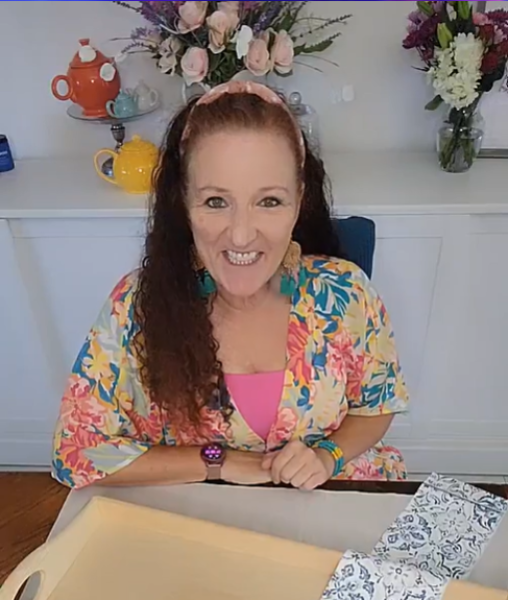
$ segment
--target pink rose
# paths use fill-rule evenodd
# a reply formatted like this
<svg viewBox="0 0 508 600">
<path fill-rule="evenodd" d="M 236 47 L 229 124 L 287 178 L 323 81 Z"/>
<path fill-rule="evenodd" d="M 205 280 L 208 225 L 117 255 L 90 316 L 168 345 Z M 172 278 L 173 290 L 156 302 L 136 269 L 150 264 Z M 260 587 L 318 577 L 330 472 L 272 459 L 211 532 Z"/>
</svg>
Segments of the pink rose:
<svg viewBox="0 0 508 600">
<path fill-rule="evenodd" d="M 250 42 L 248 52 L 245 58 L 245 65 L 252 74 L 256 76 L 264 76 L 271 70 L 272 66 L 267 40 L 267 35 L 263 35 L 263 37 L 256 38 Z"/>
<path fill-rule="evenodd" d="M 231 13 L 237 16 L 238 18 L 240 7 L 240 2 L 238 1 L 222 1 L 217 4 L 219 4 L 218 8 L 222 11 L 227 13 Z"/>
<path fill-rule="evenodd" d="M 228 38 L 233 29 L 231 16 L 221 10 L 216 10 L 207 20 L 207 24 L 209 28 L 209 47 L 214 54 L 218 54 L 224 50 Z"/>
<path fill-rule="evenodd" d="M 180 20 L 178 24 L 178 28 L 181 33 L 187 33 L 195 30 L 202 26 L 205 20 L 207 10 L 208 2 L 204 1 L 185 1 L 179 8 L 178 13 L 179 11 Z"/>
<path fill-rule="evenodd" d="M 475 12 L 474 14 L 473 12 L 473 23 L 478 26 L 482 26 L 490 23 L 490 19 L 489 18 L 486 14 L 482 13 Z"/>
<path fill-rule="evenodd" d="M 231 1 L 223 1 L 218 3 L 218 10 L 228 15 L 230 27 L 232 31 L 237 28 L 240 22 L 239 12 L 240 10 L 239 6 L 239 2 Z"/>
<path fill-rule="evenodd" d="M 208 53 L 206 49 L 195 47 L 189 47 L 183 56 L 180 63 L 184 79 L 187 85 L 189 85 L 202 82 L 208 73 L 209 63 Z"/>
<path fill-rule="evenodd" d="M 276 71 L 281 74 L 288 74 L 292 71 L 294 56 L 294 43 L 287 31 L 281 30 L 276 36 L 271 52 L 271 59 Z"/>
</svg>

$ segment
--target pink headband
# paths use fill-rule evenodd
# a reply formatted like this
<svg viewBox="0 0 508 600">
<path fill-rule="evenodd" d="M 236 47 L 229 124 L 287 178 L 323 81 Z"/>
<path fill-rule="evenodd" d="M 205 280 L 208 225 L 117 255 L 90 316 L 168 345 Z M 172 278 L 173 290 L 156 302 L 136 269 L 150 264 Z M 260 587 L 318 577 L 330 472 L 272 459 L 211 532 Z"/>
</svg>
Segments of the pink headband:
<svg viewBox="0 0 508 600">
<path fill-rule="evenodd" d="M 244 93 L 256 95 L 267 103 L 280 106 L 287 112 L 293 122 L 299 143 L 299 149 L 301 154 L 302 164 L 305 162 L 305 144 L 302 132 L 295 118 L 287 105 L 278 94 L 268 87 L 259 83 L 247 81 L 231 81 L 214 87 L 198 99 L 191 112 L 182 136 L 182 142 L 188 138 L 190 131 L 189 124 L 192 116 L 192 112 L 196 106 L 208 104 L 212 103 L 225 94 L 237 94 Z"/>
</svg>

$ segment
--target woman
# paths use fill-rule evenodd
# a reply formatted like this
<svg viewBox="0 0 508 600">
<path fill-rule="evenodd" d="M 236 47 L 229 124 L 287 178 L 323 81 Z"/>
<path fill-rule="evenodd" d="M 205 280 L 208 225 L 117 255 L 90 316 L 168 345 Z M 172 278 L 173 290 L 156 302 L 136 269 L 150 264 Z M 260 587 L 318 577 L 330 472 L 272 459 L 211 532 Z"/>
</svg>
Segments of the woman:
<svg viewBox="0 0 508 600">
<path fill-rule="evenodd" d="M 231 83 L 216 88 L 180 112 L 169 128 L 155 180 L 154 203 L 141 270 L 127 276 L 114 288 L 75 362 L 63 399 L 54 444 L 54 476 L 65 485 L 79 488 L 98 481 L 108 485 L 149 485 L 194 482 L 216 479 L 238 484 L 285 483 L 301 489 L 314 489 L 331 478 L 398 479 L 407 477 L 401 453 L 380 443 L 395 414 L 407 410 L 407 395 L 396 354 L 391 327 L 383 303 L 360 268 L 342 259 L 329 214 L 322 163 L 312 155 L 296 123 L 283 101 L 267 87 L 258 84 Z"/>
</svg>

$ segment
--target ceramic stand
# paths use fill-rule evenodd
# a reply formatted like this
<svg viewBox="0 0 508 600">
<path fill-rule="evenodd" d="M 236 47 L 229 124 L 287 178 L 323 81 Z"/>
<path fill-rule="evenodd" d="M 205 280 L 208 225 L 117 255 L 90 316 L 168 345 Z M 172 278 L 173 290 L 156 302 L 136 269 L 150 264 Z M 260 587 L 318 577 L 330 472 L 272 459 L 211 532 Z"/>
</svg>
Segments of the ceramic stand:
<svg viewBox="0 0 508 600">
<path fill-rule="evenodd" d="M 157 103 L 149 109 L 138 113 L 129 117 L 115 118 L 109 116 L 105 117 L 89 117 L 84 115 L 81 107 L 73 103 L 67 110 L 67 113 L 71 118 L 82 121 L 110 126 L 110 130 L 116 143 L 114 149 L 117 153 L 123 145 L 125 138 L 125 123 L 131 122 L 139 119 L 153 112 L 159 108 L 159 104 Z M 101 166 L 102 172 L 108 177 L 113 177 L 113 158 L 108 158 Z"/>
</svg>

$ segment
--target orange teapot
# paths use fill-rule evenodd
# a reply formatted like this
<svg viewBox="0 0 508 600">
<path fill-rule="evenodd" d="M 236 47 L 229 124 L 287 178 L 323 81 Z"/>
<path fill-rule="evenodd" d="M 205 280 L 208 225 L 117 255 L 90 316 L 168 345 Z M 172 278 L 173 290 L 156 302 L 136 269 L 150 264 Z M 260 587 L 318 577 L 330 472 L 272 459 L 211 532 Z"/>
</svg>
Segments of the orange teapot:
<svg viewBox="0 0 508 600">
<path fill-rule="evenodd" d="M 105 106 L 110 100 L 114 100 L 119 93 L 121 84 L 119 75 L 113 59 L 109 58 L 90 45 L 90 39 L 80 39 L 80 48 L 71 61 L 66 75 L 58 75 L 52 81 L 51 87 L 53 95 L 61 101 L 70 100 L 82 108 L 84 116 L 95 118 L 109 117 Z M 61 81 L 67 85 L 67 92 L 63 94 L 58 91 L 58 85 Z"/>
</svg>

